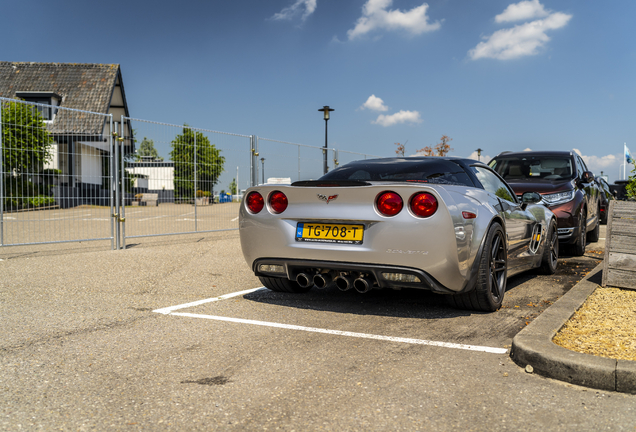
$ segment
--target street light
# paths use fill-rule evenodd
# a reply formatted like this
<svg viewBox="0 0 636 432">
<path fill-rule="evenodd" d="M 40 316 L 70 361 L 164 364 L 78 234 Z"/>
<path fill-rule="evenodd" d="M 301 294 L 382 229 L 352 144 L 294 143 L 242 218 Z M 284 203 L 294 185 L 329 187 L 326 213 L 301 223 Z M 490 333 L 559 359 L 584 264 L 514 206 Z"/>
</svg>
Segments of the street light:
<svg viewBox="0 0 636 432">
<path fill-rule="evenodd" d="M 262 166 L 262 184 L 265 184 L 264 167 L 264 164 L 265 158 L 263 157 L 259 160 L 261 160 Z"/>
<path fill-rule="evenodd" d="M 475 151 L 477 151 L 478 159 L 480 161 L 481 152 L 484 151 L 480 148 L 479 148 Z"/>
<path fill-rule="evenodd" d="M 324 163 L 323 167 L 324 173 L 325 175 L 328 171 L 327 158 L 327 146 L 328 140 L 327 135 L 328 137 L 327 130 L 328 132 L 327 126 L 330 115 L 329 113 L 335 109 L 332 109 L 328 106 L 324 106 L 323 108 L 318 110 L 324 113 L 325 127 L 325 143 L 323 153 L 324 159 Z"/>
</svg>

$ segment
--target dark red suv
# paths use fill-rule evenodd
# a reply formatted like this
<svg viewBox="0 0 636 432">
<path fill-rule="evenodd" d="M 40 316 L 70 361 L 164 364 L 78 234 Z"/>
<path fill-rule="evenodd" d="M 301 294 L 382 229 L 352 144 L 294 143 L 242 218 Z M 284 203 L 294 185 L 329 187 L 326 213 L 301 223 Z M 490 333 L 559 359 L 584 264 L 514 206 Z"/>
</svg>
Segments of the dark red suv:
<svg viewBox="0 0 636 432">
<path fill-rule="evenodd" d="M 594 180 L 594 176 L 588 169 L 582 158 L 577 153 L 560 151 L 526 151 L 522 152 L 503 152 L 490 161 L 489 165 L 506 180 L 518 196 L 528 191 L 539 192 L 542 196 L 544 205 L 551 209 L 557 217 L 559 239 L 560 243 L 570 245 L 574 255 L 580 256 L 585 253 L 586 239 L 592 242 L 598 241 L 599 234 L 600 194 L 598 185 Z"/>
</svg>

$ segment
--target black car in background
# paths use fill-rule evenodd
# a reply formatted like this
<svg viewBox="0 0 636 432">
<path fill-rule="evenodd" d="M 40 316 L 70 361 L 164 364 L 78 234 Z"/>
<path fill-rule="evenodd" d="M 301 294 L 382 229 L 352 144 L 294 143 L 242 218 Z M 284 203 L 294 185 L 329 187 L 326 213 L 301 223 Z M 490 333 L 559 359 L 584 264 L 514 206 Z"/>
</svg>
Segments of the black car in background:
<svg viewBox="0 0 636 432">
<path fill-rule="evenodd" d="M 504 152 L 498 155 L 489 162 L 490 166 L 501 175 L 519 196 L 528 191 L 538 192 L 542 195 L 543 203 L 557 215 L 559 242 L 570 247 L 571 251 L 575 256 L 582 256 L 585 252 L 586 241 L 595 242 L 599 239 L 599 226 L 601 210 L 599 185 L 581 157 L 577 153 L 566 151 L 525 151 L 523 152 Z"/>
<path fill-rule="evenodd" d="M 613 200 L 615 199 L 609 185 L 605 179 L 601 177 L 595 177 L 595 180 L 599 187 L 600 196 L 600 220 L 601 224 L 607 224 L 608 213 L 609 209 L 609 201 Z"/>
</svg>

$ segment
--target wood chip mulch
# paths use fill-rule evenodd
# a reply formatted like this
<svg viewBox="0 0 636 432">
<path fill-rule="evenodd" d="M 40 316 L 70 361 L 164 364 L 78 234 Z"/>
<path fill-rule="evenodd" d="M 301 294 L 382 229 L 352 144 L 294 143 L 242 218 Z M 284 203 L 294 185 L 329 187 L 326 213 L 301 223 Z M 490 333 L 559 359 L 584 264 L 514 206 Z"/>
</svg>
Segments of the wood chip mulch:
<svg viewBox="0 0 636 432">
<path fill-rule="evenodd" d="M 636 360 L 636 290 L 598 287 L 588 298 L 581 308 L 577 311 L 557 334 L 553 340 L 554 343 L 568 349 L 579 352 L 604 357 L 622 360 Z"/>
</svg>

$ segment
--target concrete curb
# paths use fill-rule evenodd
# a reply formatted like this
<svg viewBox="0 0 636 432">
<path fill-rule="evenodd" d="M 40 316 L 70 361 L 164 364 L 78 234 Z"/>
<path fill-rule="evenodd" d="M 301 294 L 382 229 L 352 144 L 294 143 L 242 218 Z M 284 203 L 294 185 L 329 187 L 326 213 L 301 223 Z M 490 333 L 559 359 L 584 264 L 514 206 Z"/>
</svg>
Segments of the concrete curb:
<svg viewBox="0 0 636 432">
<path fill-rule="evenodd" d="M 515 363 L 522 367 L 531 365 L 535 373 L 551 378 L 575 384 L 598 389 L 636 394 L 636 361 L 618 360 L 574 352 L 554 344 L 552 340 L 556 334 L 600 284 L 603 264 L 601 263 L 574 287 L 513 338 L 511 353 L 511 357 Z"/>
</svg>

